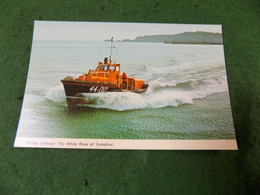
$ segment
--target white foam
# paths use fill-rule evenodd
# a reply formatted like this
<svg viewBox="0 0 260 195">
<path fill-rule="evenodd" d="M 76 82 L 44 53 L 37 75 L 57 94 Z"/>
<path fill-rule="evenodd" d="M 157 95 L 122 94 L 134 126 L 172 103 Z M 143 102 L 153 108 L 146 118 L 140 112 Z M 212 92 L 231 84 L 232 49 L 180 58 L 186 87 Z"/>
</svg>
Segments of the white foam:
<svg viewBox="0 0 260 195">
<path fill-rule="evenodd" d="M 54 102 L 64 102 L 66 99 L 64 89 L 62 85 L 58 85 L 60 86 L 56 86 L 47 91 L 47 93 L 45 97 L 49 100 L 53 101 Z"/>
<path fill-rule="evenodd" d="M 187 94 L 189 93 L 174 91 L 163 91 L 165 92 L 156 93 L 152 95 L 147 95 L 149 96 L 145 97 L 145 102 L 147 103 L 147 107 L 152 108 L 160 108 L 169 106 L 173 106 L 175 107 L 181 104 L 192 104 L 192 98 Z"/>
<path fill-rule="evenodd" d="M 169 106 L 173 106 L 175 107 L 181 104 L 190 104 L 194 101 L 191 98 L 188 93 L 180 92 L 168 91 L 158 93 L 150 94 L 139 94 L 128 92 L 118 92 L 96 93 L 91 94 L 89 93 L 82 94 L 85 96 L 85 100 L 88 102 L 90 107 L 105 108 L 122 111 L 123 110 L 139 109 L 146 108 L 160 108 Z"/>
<path fill-rule="evenodd" d="M 135 93 L 127 92 L 107 92 L 105 93 L 84 93 L 83 95 L 85 96 L 85 100 L 91 104 L 89 106 L 100 108 L 105 108 L 122 111 L 123 110 L 124 110 L 146 108 L 146 103 L 144 98 L 140 95 Z"/>
</svg>

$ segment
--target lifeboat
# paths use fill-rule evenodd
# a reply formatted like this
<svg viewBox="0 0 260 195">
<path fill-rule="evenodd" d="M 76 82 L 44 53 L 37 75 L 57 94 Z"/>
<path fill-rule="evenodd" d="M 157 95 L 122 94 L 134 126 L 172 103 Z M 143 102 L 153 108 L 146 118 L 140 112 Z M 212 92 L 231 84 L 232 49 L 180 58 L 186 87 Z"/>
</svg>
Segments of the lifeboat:
<svg viewBox="0 0 260 195">
<path fill-rule="evenodd" d="M 75 106 L 79 104 L 86 104 L 89 102 L 86 102 L 83 94 L 92 93 L 120 92 L 126 92 L 143 93 L 148 89 L 148 84 L 144 83 L 143 79 L 132 77 L 127 77 L 126 73 L 121 74 L 120 64 L 112 63 L 111 56 L 111 52 L 108 60 L 107 56 L 103 62 L 98 62 L 98 64 L 94 70 L 90 69 L 88 73 L 84 73 L 76 78 L 68 76 L 61 80 L 63 84 L 65 92 L 67 102 L 68 106 Z M 112 47 L 112 38 L 111 40 L 111 49 Z"/>
</svg>

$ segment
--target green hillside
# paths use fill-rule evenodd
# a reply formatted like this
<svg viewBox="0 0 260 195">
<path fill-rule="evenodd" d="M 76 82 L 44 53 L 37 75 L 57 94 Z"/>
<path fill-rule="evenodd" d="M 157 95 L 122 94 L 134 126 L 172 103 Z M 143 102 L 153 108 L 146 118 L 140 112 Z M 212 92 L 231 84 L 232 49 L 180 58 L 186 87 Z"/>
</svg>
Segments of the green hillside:
<svg viewBox="0 0 260 195">
<path fill-rule="evenodd" d="M 221 33 L 216 33 L 202 32 L 199 31 L 195 32 L 186 32 L 178 34 L 172 35 L 151 35 L 139 36 L 134 39 L 135 40 L 131 40 L 127 39 L 121 41 L 123 42 L 153 42 L 164 43 L 183 44 L 223 44 L 222 35 Z"/>
</svg>

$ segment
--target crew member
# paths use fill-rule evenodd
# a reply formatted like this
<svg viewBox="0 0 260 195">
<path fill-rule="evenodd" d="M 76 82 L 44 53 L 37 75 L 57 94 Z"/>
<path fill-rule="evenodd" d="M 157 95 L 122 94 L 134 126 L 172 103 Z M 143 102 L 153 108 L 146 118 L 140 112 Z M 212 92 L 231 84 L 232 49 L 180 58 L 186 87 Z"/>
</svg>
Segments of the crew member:
<svg viewBox="0 0 260 195">
<path fill-rule="evenodd" d="M 108 57 L 104 58 L 104 64 L 107 64 L 108 62 L 108 58 L 106 58 Z"/>
<path fill-rule="evenodd" d="M 127 79 L 128 81 L 126 73 L 124 71 L 122 76 L 123 82 L 123 89 L 126 89 L 127 87 Z"/>
<path fill-rule="evenodd" d="M 102 70 L 107 71 L 108 69 L 108 58 L 106 58 L 108 57 L 104 58 L 104 63 L 102 67 Z"/>
</svg>

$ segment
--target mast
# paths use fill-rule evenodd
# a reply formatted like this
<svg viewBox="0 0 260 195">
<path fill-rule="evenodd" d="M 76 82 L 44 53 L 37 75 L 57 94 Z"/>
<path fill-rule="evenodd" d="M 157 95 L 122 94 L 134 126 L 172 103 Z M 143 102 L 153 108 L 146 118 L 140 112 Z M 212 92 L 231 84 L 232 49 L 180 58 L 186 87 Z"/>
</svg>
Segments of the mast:
<svg viewBox="0 0 260 195">
<path fill-rule="evenodd" d="M 112 54 L 112 48 L 113 36 L 111 39 L 111 45 L 110 52 L 109 61 L 111 64 L 112 60 L 111 58 Z"/>
</svg>

